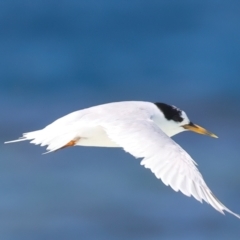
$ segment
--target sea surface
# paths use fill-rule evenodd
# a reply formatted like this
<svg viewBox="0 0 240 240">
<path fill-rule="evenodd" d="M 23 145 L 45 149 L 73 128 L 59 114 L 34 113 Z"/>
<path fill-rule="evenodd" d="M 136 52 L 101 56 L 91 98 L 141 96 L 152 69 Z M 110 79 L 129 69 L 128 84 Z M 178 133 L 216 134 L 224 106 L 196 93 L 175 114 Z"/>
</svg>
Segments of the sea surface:
<svg viewBox="0 0 240 240">
<path fill-rule="evenodd" d="M 229 214 L 223 215 L 219 213 L 206 203 L 202 204 L 167 187 L 148 170 L 139 165 L 141 159 L 136 159 L 120 149 L 91 148 L 75 147 L 44 155 L 45 149 L 25 142 L 5 145 L 2 142 L 20 137 L 22 133 L 40 129 L 63 115 L 79 109 L 108 102 L 130 100 L 157 101 L 172 104 L 185 110 L 191 120 L 218 135 L 218 139 L 187 132 L 173 137 L 194 159 L 211 190 L 225 205 L 235 212 L 240 213 L 240 49 L 240 1 L 187 1 L 174 1 L 157 0 L 145 1 L 90 0 L 28 1 L 6 0 L 0 2 L 0 143 L 0 240 L 39 240 L 46 239 L 55 240 L 76 239 L 99 240 L 154 240 L 161 239 L 180 240 L 203 239 L 234 240 L 240 239 L 240 220 Z"/>
</svg>

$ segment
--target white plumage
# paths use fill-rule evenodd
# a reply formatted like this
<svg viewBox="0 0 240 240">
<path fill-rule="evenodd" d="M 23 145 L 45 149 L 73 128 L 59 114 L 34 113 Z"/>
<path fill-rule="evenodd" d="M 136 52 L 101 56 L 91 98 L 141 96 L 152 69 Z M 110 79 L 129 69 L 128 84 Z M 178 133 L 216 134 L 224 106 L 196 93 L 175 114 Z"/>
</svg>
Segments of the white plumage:
<svg viewBox="0 0 240 240">
<path fill-rule="evenodd" d="M 191 130 L 200 133 L 215 136 L 204 129 L 198 130 L 193 130 L 199 126 L 191 124 L 185 112 L 172 106 L 169 109 L 179 114 L 180 119 L 174 120 L 176 116 L 171 119 L 167 119 L 165 110 L 160 108 L 155 104 L 148 102 L 128 101 L 130 102 L 122 102 L 105 104 L 81 110 L 71 113 L 55 121 L 41 130 L 36 131 L 23 134 L 22 138 L 11 142 L 30 140 L 34 144 L 39 144 L 47 147 L 48 153 L 68 146 L 78 145 L 83 146 L 114 147 L 121 147 L 127 152 L 138 158 L 142 158 L 141 164 L 152 171 L 163 183 L 172 187 L 175 191 L 179 191 L 188 196 L 192 196 L 200 202 L 204 201 L 208 203 L 218 211 L 224 214 L 224 211 L 228 212 L 239 218 L 240 216 L 234 213 L 222 204 L 212 193 L 206 184 L 197 168 L 194 160 L 175 142 L 170 137 L 182 131 Z M 194 128 L 190 127 L 185 126 L 194 126 Z"/>
</svg>

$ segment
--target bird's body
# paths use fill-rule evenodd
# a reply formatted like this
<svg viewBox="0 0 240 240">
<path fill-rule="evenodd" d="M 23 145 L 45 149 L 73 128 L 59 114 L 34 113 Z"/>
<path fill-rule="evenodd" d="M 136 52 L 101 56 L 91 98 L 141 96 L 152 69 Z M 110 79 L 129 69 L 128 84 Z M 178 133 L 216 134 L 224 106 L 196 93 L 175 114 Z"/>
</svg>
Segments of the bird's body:
<svg viewBox="0 0 240 240">
<path fill-rule="evenodd" d="M 193 124 L 188 118 L 185 112 L 173 106 L 161 103 L 155 103 L 136 101 L 128 101 L 122 102 L 110 103 L 92 107 L 71 113 L 55 121 L 41 130 L 36 131 L 23 134 L 22 138 L 11 142 L 28 140 L 32 143 L 47 147 L 48 152 L 55 151 L 66 147 L 78 145 L 83 146 L 110 147 L 120 147 L 137 158 L 143 158 L 141 164 L 148 168 L 160 179 L 167 185 L 169 185 L 176 191 L 180 191 L 188 196 L 194 196 L 200 203 L 203 200 L 210 204 L 218 211 L 222 213 L 226 211 L 240 218 L 240 216 L 234 213 L 222 204 L 212 193 L 206 184 L 197 168 L 194 160 L 174 141 L 170 137 L 183 131 L 190 130 L 203 134 L 215 137 L 216 136 L 197 125 Z"/>
</svg>

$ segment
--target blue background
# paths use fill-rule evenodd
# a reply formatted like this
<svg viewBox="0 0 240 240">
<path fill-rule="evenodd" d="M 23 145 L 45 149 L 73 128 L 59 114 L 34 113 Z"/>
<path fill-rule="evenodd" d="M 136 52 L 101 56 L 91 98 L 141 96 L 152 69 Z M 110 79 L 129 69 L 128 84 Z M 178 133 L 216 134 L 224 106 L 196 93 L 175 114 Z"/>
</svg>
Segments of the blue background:
<svg viewBox="0 0 240 240">
<path fill-rule="evenodd" d="M 157 0 L 146 1 L 140 0 L 90 0 L 28 1 L 6 0 L 0 2 L 0 138 L 1 142 L 18 138 L 24 132 L 40 129 L 54 120 L 72 111 L 98 104 L 115 101 L 132 100 L 160 101 L 175 105 L 185 110 L 192 121 L 219 135 L 219 140 L 191 133 L 183 133 L 173 138 L 198 162 L 200 170 L 209 186 L 219 199 L 232 210 L 240 214 L 240 151 L 239 147 L 240 133 L 239 123 L 240 117 L 240 50 L 239 46 L 240 34 L 240 2 L 232 0 L 228 1 L 204 0 L 199 1 Z M 0 146 L 0 239 L 9 240 L 117 239 L 146 240 L 165 239 L 240 239 L 240 220 L 228 214 L 223 216 L 206 204 L 202 204 L 165 186 L 149 171 L 140 166 L 138 160 L 118 149 L 83 148 L 77 147 L 46 155 L 40 155 L 45 149 L 24 143 Z"/>
</svg>

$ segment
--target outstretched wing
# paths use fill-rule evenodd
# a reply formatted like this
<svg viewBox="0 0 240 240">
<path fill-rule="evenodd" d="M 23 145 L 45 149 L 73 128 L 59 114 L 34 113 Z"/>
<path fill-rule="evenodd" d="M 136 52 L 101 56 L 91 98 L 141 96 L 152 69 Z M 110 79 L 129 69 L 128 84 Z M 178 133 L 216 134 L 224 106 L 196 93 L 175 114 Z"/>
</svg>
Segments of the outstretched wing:
<svg viewBox="0 0 240 240">
<path fill-rule="evenodd" d="M 162 180 L 164 184 L 169 185 L 176 191 L 180 191 L 187 196 L 192 196 L 200 202 L 203 200 L 208 203 L 218 211 L 224 214 L 224 210 L 240 218 L 240 215 L 234 213 L 222 204 L 213 194 L 206 184 L 201 174 L 198 170 L 194 161 L 187 152 L 182 149 L 179 145 L 170 138 L 151 120 L 138 119 L 134 121 L 125 119 L 122 121 L 118 120 L 114 121 L 109 121 L 101 124 L 110 138 L 119 145 L 127 152 L 128 152 L 137 158 L 143 158 L 140 164 L 150 169 L 156 176 L 158 178 Z"/>
</svg>

